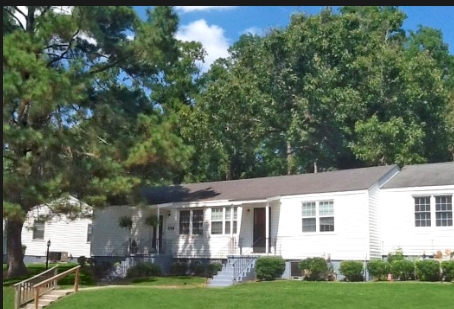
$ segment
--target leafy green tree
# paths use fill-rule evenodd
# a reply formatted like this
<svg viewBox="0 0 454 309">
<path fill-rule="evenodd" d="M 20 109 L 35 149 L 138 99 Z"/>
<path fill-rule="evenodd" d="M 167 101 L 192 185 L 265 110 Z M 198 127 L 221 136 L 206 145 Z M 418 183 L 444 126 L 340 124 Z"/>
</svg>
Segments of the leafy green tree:
<svg viewBox="0 0 454 309">
<path fill-rule="evenodd" d="M 193 149 L 186 146 L 177 132 L 178 117 L 163 107 L 172 104 L 182 104 L 180 96 L 171 96 L 173 101 L 150 98 L 150 92 L 159 87 L 162 97 L 166 91 L 164 78 L 171 79 L 174 71 L 193 72 L 194 61 L 200 58 L 200 46 L 179 42 L 173 38 L 178 26 L 178 17 L 171 7 L 157 7 L 147 12 L 147 20 L 141 21 L 132 7 L 122 6 L 86 7 L 82 6 L 70 7 L 35 6 L 23 7 L 4 6 L 3 63 L 3 217 L 6 222 L 8 266 L 8 277 L 22 276 L 26 273 L 21 246 L 21 232 L 26 213 L 34 206 L 51 202 L 70 194 L 94 207 L 140 200 L 139 190 L 143 185 L 169 182 L 185 167 Z M 182 94 L 186 90 L 183 84 L 179 89 Z"/>
<path fill-rule="evenodd" d="M 398 7 L 366 6 L 355 7 L 345 6 L 334 12 L 329 6 L 316 15 L 292 14 L 288 27 L 270 29 L 263 37 L 244 36 L 231 47 L 229 57 L 216 65 L 208 72 L 206 83 L 195 107 L 199 119 L 205 119 L 205 131 L 215 135 L 206 149 L 217 149 L 206 156 L 214 160 L 202 160 L 204 166 L 221 166 L 223 171 L 234 165 L 233 179 L 269 175 L 312 172 L 314 161 L 320 170 L 341 169 L 383 164 L 405 164 L 446 161 L 452 157 L 452 95 L 452 59 L 439 31 L 424 27 L 408 36 L 402 27 L 406 17 Z M 204 173 L 212 180 L 224 178 Z M 253 119 L 253 125 L 248 125 L 245 119 Z M 222 125 L 228 125 L 229 131 Z"/>
</svg>

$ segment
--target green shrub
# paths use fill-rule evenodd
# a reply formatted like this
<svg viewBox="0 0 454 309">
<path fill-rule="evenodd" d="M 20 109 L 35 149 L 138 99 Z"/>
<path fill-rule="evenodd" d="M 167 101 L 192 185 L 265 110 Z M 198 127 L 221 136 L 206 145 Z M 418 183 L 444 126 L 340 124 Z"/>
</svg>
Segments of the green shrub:
<svg viewBox="0 0 454 309">
<path fill-rule="evenodd" d="M 135 265 L 129 268 L 128 269 L 126 275 L 127 278 L 138 278 L 149 277 L 160 276 L 162 275 L 162 271 L 159 265 L 153 264 L 155 263 L 144 262 L 140 262 Z"/>
<path fill-rule="evenodd" d="M 416 261 L 415 265 L 416 269 L 416 274 L 419 280 L 424 281 L 439 281 L 440 279 L 440 263 L 436 260 L 418 260 L 420 261 Z"/>
<path fill-rule="evenodd" d="M 285 269 L 285 260 L 281 257 L 276 257 L 261 257 L 257 259 L 255 267 L 256 278 L 261 281 L 265 280 L 269 281 L 281 277 Z"/>
<path fill-rule="evenodd" d="M 92 264 L 92 270 L 95 277 L 99 280 L 103 279 L 104 278 L 115 269 L 114 262 L 112 261 L 103 261 L 101 262 L 96 262 Z"/>
<path fill-rule="evenodd" d="M 341 274 L 345 276 L 348 281 L 352 282 L 359 281 L 363 281 L 363 262 L 359 261 L 347 260 L 346 261 L 342 261 L 340 264 L 340 268 L 339 269 Z"/>
<path fill-rule="evenodd" d="M 407 260 L 395 260 L 391 263 L 390 268 L 390 273 L 394 276 L 392 277 L 401 281 L 412 280 L 414 280 L 415 276 L 415 264 L 413 261 Z"/>
<path fill-rule="evenodd" d="M 449 282 L 454 280 L 454 260 L 447 260 L 441 262 L 441 265 L 443 280 Z"/>
<path fill-rule="evenodd" d="M 307 258 L 301 261 L 298 265 L 299 269 L 304 271 L 304 280 L 315 281 L 321 281 L 325 280 L 328 273 L 328 267 L 327 263 L 325 259 L 321 257 L 313 257 L 311 258 Z"/>
<path fill-rule="evenodd" d="M 399 248 L 393 252 L 389 252 L 387 258 L 388 263 L 392 264 L 391 263 L 396 260 L 404 260 L 405 258 L 403 252 L 403 250 Z"/>
<path fill-rule="evenodd" d="M 206 276 L 211 278 L 215 275 L 221 270 L 222 270 L 223 265 L 222 264 L 222 263 L 215 262 L 217 263 L 211 263 L 206 265 Z"/>
<path fill-rule="evenodd" d="M 81 267 L 84 267 L 85 266 L 87 262 L 87 258 L 84 256 L 79 256 L 77 259 L 77 261 Z"/>
<path fill-rule="evenodd" d="M 189 270 L 192 275 L 197 276 L 203 276 L 205 275 L 206 267 L 199 261 L 192 261 L 189 265 Z"/>
<path fill-rule="evenodd" d="M 172 275 L 183 276 L 187 275 L 188 270 L 188 266 L 186 263 L 182 262 L 174 261 L 170 267 L 170 274 Z"/>
<path fill-rule="evenodd" d="M 387 276 L 387 275 L 390 271 L 390 265 L 388 262 L 381 259 L 373 259 L 372 261 L 371 259 L 367 265 L 367 269 L 370 275 L 376 279 L 379 280 L 386 280 Z"/>
</svg>

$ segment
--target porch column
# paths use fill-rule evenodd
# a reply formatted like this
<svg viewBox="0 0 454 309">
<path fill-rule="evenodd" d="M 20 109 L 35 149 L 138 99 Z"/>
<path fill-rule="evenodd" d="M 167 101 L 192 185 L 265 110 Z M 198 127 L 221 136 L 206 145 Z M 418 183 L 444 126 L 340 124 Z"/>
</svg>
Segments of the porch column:
<svg viewBox="0 0 454 309">
<path fill-rule="evenodd" d="M 265 251 L 266 253 L 270 253 L 269 243 L 270 235 L 270 209 L 269 202 L 267 202 L 266 211 L 266 240 Z"/>
<path fill-rule="evenodd" d="M 159 254 L 160 252 L 160 243 L 159 241 L 160 237 L 159 233 L 160 227 L 160 208 L 158 205 L 157 210 L 157 226 L 156 231 L 157 235 L 156 236 L 156 254 Z"/>
</svg>

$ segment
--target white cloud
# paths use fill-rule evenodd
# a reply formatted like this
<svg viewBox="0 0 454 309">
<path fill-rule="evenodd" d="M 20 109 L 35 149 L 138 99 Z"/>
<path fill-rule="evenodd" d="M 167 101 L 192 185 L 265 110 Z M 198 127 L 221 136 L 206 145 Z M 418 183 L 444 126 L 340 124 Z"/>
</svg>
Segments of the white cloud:
<svg viewBox="0 0 454 309">
<path fill-rule="evenodd" d="M 79 38 L 88 42 L 88 43 L 96 46 L 97 45 L 97 41 L 93 38 L 89 36 L 90 35 L 85 32 L 81 31 L 77 36 Z"/>
<path fill-rule="evenodd" d="M 17 6 L 18 11 L 14 12 L 14 16 L 18 19 L 21 25 L 25 30 L 27 26 L 25 16 L 28 14 L 28 7 L 26 6 Z M 53 6 L 52 9 L 56 14 L 69 15 L 71 15 L 73 10 L 74 6 Z M 91 44 L 96 45 L 97 45 L 97 43 L 95 39 L 89 36 L 89 34 L 85 32 L 81 32 L 76 36 L 79 38 L 86 41 Z M 40 15 L 41 11 L 36 9 L 35 13 L 35 17 Z"/>
<path fill-rule="evenodd" d="M 28 7 L 26 6 L 17 6 L 17 11 L 14 12 L 14 16 L 18 19 L 21 24 L 22 28 L 26 28 L 26 20 L 24 15 L 28 15 Z M 55 13 L 60 14 L 68 15 L 72 14 L 73 6 L 53 6 L 52 9 Z M 40 10 L 36 10 L 34 14 L 36 18 L 38 16 L 42 13 L 41 12 Z"/>
<path fill-rule="evenodd" d="M 237 7 L 238 6 L 175 6 L 175 9 L 180 12 L 184 14 L 185 13 L 189 13 L 197 11 L 201 11 L 226 10 L 233 9 Z"/>
<path fill-rule="evenodd" d="M 229 55 L 228 53 L 229 43 L 227 39 L 224 35 L 224 30 L 216 25 L 208 25 L 205 20 L 201 19 L 186 25 L 181 26 L 176 35 L 176 39 L 183 41 L 196 41 L 201 42 L 207 54 L 205 61 L 202 65 L 202 71 L 207 71 L 212 63 L 217 59 L 221 57 L 225 58 Z"/>
</svg>

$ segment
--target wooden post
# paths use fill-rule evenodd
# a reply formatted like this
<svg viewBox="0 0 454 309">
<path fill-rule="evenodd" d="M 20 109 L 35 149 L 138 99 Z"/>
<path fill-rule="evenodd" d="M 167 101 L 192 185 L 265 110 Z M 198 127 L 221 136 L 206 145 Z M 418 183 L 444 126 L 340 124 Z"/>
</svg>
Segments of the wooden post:
<svg viewBox="0 0 454 309">
<path fill-rule="evenodd" d="M 56 288 L 57 286 L 57 280 L 56 280 L 52 282 L 53 286 L 53 288 Z M 55 268 L 54 271 L 54 275 L 52 276 L 57 276 L 58 272 L 58 268 Z"/>
<path fill-rule="evenodd" d="M 20 284 L 18 287 L 16 285 L 15 290 L 15 303 L 14 308 L 17 309 L 19 308 L 20 298 L 21 290 L 22 288 Z"/>
<path fill-rule="evenodd" d="M 36 287 L 35 290 L 34 301 L 35 309 L 38 309 L 39 299 L 39 287 Z"/>
<path fill-rule="evenodd" d="M 80 272 L 80 268 L 77 268 L 75 274 L 74 292 L 77 293 L 78 291 L 79 284 Z"/>
</svg>

